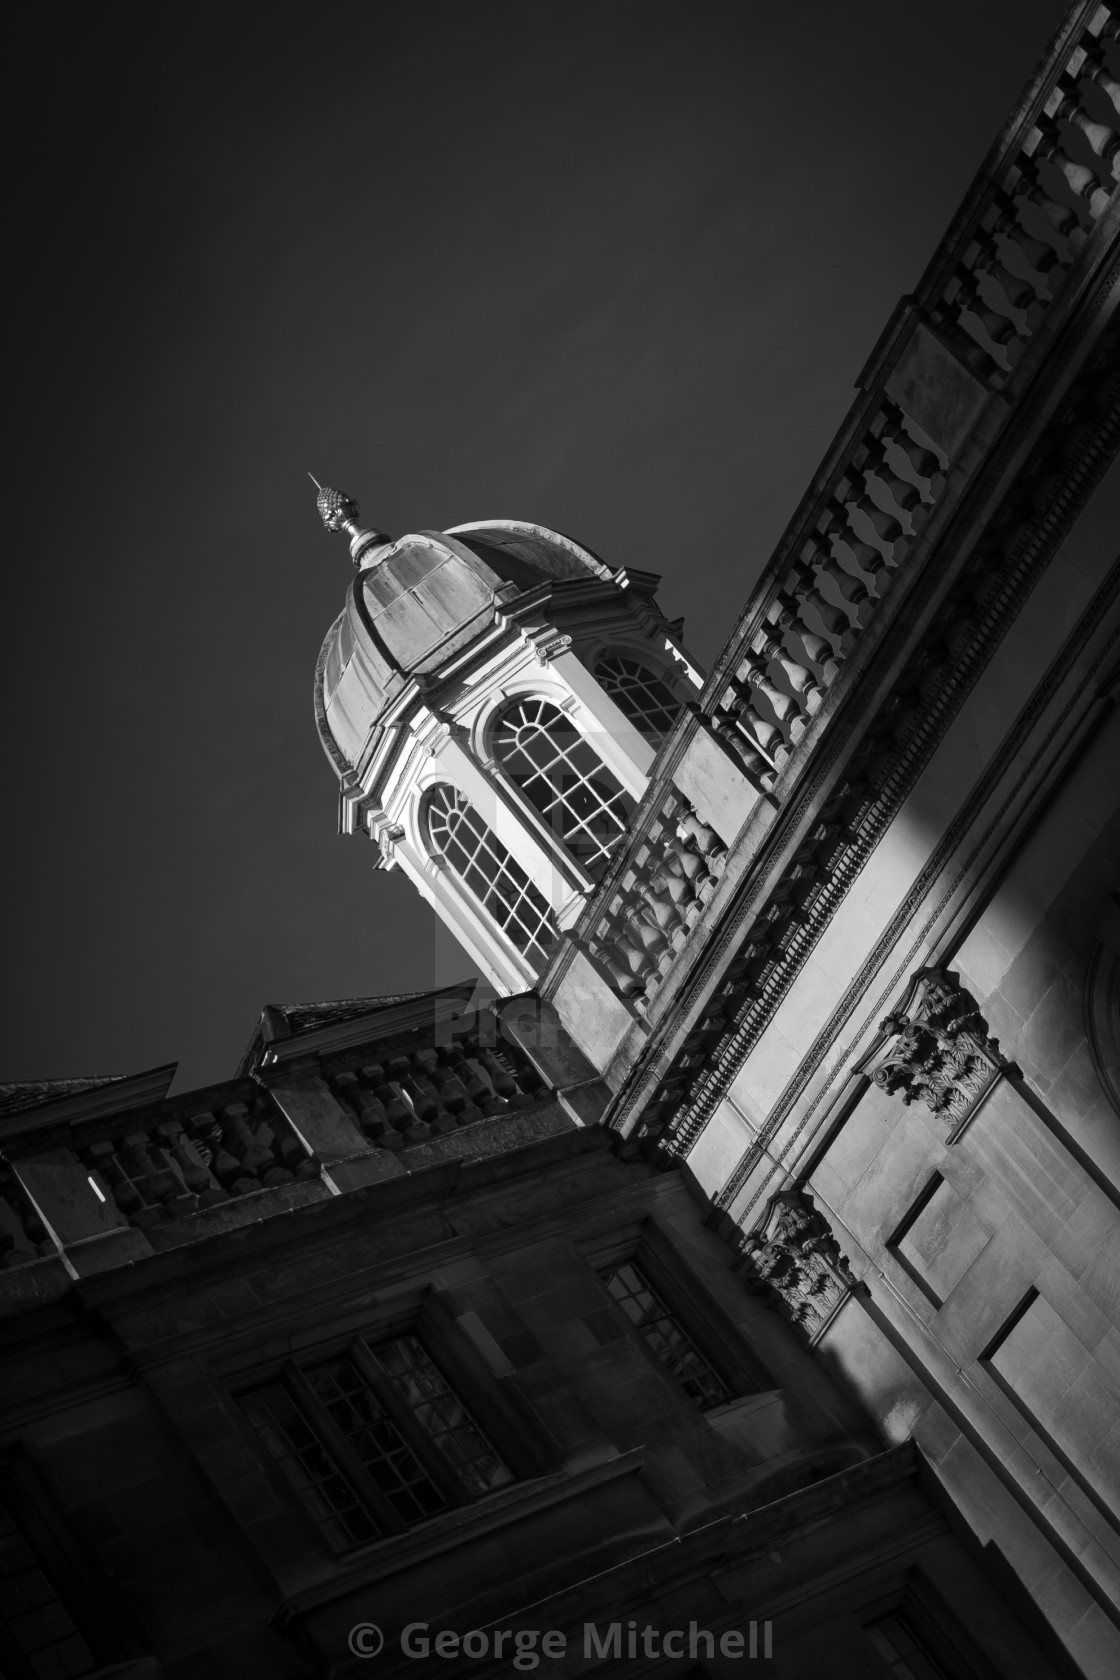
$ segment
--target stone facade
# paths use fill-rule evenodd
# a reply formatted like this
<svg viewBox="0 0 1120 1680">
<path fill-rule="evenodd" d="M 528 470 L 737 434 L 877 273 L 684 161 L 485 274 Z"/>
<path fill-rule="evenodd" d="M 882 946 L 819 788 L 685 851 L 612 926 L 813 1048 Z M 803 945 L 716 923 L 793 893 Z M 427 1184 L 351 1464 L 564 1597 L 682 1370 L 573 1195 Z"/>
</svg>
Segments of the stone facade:
<svg viewBox="0 0 1120 1680">
<path fill-rule="evenodd" d="M 1120 22 L 1112 5 L 1074 5 L 914 293 L 899 305 L 863 371 L 852 410 L 707 677 L 655 605 L 656 579 L 516 520 L 392 538 L 360 528 L 356 504 L 323 490 L 328 523 L 349 532 L 358 575 L 317 670 L 317 724 L 342 790 L 343 826 L 409 875 L 501 994 L 482 1008 L 472 989 L 266 1008 L 234 1080 L 172 1098 L 170 1067 L 115 1081 L 54 1081 L 0 1092 L 0 1456 L 5 1674 L 182 1679 L 368 1674 L 375 1623 L 386 1673 L 526 1669 L 573 1676 L 628 1660 L 650 1675 L 731 1675 L 757 1660 L 779 1675 L 1112 1676 L 1120 1662 L 1120 1007 L 1118 732 L 1120 341 L 1117 335 Z M 543 740 L 563 774 L 530 755 Z"/>
<path fill-rule="evenodd" d="M 113 1182 L 112 1221 L 92 1233 L 81 1226 L 76 1170 L 69 1181 L 71 1222 L 63 1238 L 59 1197 L 41 1212 L 55 1239 L 35 1258 L 13 1251 L 1 1285 L 4 1419 L 16 1437 L 0 1465 L 0 1498 L 25 1547 L 9 1581 L 9 1670 L 144 1678 L 368 1673 L 361 1642 L 372 1625 L 384 1635 L 383 1672 L 442 1672 L 443 1658 L 411 1656 L 421 1641 L 493 1627 L 530 1642 L 547 1630 L 571 1655 L 551 1670 L 578 1673 L 634 1625 L 673 1653 L 694 1624 L 715 1643 L 718 1673 L 753 1652 L 777 1673 L 806 1674 L 826 1653 L 838 1673 L 865 1674 L 894 1626 L 932 1615 L 943 1659 L 983 1666 L 1013 1653 L 1017 1672 L 1050 1680 L 1062 1667 L 1033 1647 L 1013 1607 L 986 1585 L 924 1481 L 921 1460 L 907 1445 L 885 1450 L 860 1410 L 794 1327 L 742 1278 L 735 1254 L 707 1226 L 680 1172 L 621 1158 L 591 1112 L 608 1094 L 592 1068 L 529 998 L 481 1018 L 453 991 L 380 1007 L 269 1012 L 246 1057 L 274 1107 L 255 1122 L 243 1081 L 207 1092 L 207 1114 L 249 1135 L 234 1166 L 190 1143 L 167 1098 L 116 1115 L 61 1119 L 59 1101 L 24 1110 L 10 1196 L 45 1199 L 35 1167 L 67 1152 L 41 1147 L 66 1124 L 76 1159 L 126 1163 L 128 1186 L 95 1168 L 84 1175 L 89 1210 Z M 337 1384 L 404 1339 L 441 1373 L 462 1448 L 463 1408 L 502 1465 L 491 1491 L 440 1485 L 432 1513 L 380 1527 L 376 1445 L 343 1409 Z M 847 1276 L 819 1216 L 787 1197 L 774 1240 Z M 313 1137 L 323 1153 L 299 1155 L 312 1168 L 266 1182 Z M 644 1315 L 633 1311 L 633 1279 L 644 1292 Z"/>
</svg>

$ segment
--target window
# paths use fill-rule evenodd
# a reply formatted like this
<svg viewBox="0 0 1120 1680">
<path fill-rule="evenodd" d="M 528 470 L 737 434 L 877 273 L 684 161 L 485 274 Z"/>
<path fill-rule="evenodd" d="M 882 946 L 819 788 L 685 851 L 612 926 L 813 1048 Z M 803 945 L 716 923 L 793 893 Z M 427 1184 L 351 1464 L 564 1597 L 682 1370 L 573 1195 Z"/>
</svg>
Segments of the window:
<svg viewBox="0 0 1120 1680">
<path fill-rule="evenodd" d="M 427 830 L 434 852 L 442 856 L 514 945 L 538 971 L 544 965 L 558 937 L 548 902 L 460 791 L 447 784 L 438 784 L 428 795 L 426 809 Z"/>
<path fill-rule="evenodd" d="M 694 1402 L 705 1411 L 722 1404 L 732 1397 L 729 1388 L 704 1357 L 650 1284 L 643 1271 L 631 1260 L 600 1271 L 599 1275 L 612 1295 L 653 1352 Z"/>
<path fill-rule="evenodd" d="M 918 1642 L 903 1613 L 899 1610 L 885 1615 L 866 1625 L 865 1631 L 874 1649 L 883 1660 L 889 1673 L 897 1680 L 951 1680 L 951 1675 Z"/>
<path fill-rule="evenodd" d="M 892 1676 L 894 1680 L 996 1680 L 992 1668 L 943 1599 L 919 1571 L 913 1568 L 857 1613 L 866 1638 L 879 1660 L 873 1672 Z"/>
<path fill-rule="evenodd" d="M 122 1620 L 111 1591 L 72 1536 L 41 1476 L 24 1455 L 16 1453 L 0 1463 L 0 1672 L 6 1680 L 77 1680 L 137 1652 L 132 1632 Z"/>
<path fill-rule="evenodd" d="M 512 1481 L 513 1476 L 415 1335 L 405 1335 L 373 1346 L 359 1340 L 343 1353 L 308 1368 L 287 1367 L 280 1378 L 241 1397 L 242 1407 L 264 1444 L 329 1543 L 341 1551 L 408 1528 L 451 1507 L 474 1501 Z"/>
<path fill-rule="evenodd" d="M 500 715 L 495 735 L 495 756 L 566 849 L 593 874 L 604 868 L 610 851 L 625 831 L 635 804 L 592 746 L 554 703 L 539 696 L 523 696 L 510 703 Z"/>
<path fill-rule="evenodd" d="M 644 734 L 659 739 L 669 731 L 683 705 L 665 681 L 634 658 L 621 655 L 608 655 L 599 660 L 595 667 L 594 675 L 600 684 L 616 703 L 627 718 Z"/>
<path fill-rule="evenodd" d="M 0 1671 L 14 1680 L 32 1677 L 36 1680 L 65 1680 L 87 1674 L 98 1665 L 83 1635 L 77 1630 L 52 1581 L 7 1507 L 0 1503 Z"/>
</svg>

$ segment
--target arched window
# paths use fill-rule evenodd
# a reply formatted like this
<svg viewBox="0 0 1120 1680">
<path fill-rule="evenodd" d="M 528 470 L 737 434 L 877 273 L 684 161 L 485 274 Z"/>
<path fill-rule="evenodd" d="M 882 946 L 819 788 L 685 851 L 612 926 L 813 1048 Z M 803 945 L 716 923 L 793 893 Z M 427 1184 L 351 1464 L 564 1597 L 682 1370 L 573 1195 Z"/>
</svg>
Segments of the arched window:
<svg viewBox="0 0 1120 1680">
<path fill-rule="evenodd" d="M 568 717 L 554 703 L 539 696 L 522 696 L 511 702 L 501 713 L 495 733 L 495 756 L 568 851 L 593 874 L 604 867 L 613 844 L 620 838 L 634 809 L 634 801 Z"/>
<path fill-rule="evenodd" d="M 535 970 L 542 968 L 552 951 L 557 935 L 549 903 L 466 798 L 450 784 L 439 784 L 427 795 L 426 814 L 427 831 L 433 851 L 441 856 Z"/>
<path fill-rule="evenodd" d="M 641 733 L 649 737 L 661 738 L 668 732 L 681 709 L 682 703 L 664 680 L 634 658 L 623 655 L 607 655 L 597 662 L 594 674 L 599 683 Z"/>
</svg>

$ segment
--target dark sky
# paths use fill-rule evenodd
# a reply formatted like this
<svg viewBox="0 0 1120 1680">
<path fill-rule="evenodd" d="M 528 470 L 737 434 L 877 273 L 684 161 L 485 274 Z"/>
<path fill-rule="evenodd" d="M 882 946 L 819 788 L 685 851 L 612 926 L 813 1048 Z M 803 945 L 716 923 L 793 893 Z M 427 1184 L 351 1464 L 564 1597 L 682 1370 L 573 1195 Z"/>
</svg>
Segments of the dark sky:
<svg viewBox="0 0 1120 1680">
<path fill-rule="evenodd" d="M 229 1076 L 262 1004 L 429 986 L 472 971 L 401 877 L 372 872 L 373 847 L 336 836 L 336 787 L 312 725 L 311 681 L 318 648 L 351 576 L 345 542 L 321 531 L 306 470 L 358 497 L 367 520 L 393 532 L 492 517 L 526 517 L 571 533 L 607 558 L 663 573 L 662 600 L 702 659 L 711 659 L 851 401 L 852 383 L 898 296 L 912 287 L 1062 11 L 1056 0 L 765 4 L 750 0 L 426 0 L 325 4 L 144 8 L 47 8 L 12 60 L 29 119 L 8 158 L 18 203 L 9 223 L 18 296 L 8 313 L 15 363 L 4 658 L 7 721 L 6 1036 L 0 1079 L 130 1071 L 180 1059 L 179 1088 Z"/>
</svg>

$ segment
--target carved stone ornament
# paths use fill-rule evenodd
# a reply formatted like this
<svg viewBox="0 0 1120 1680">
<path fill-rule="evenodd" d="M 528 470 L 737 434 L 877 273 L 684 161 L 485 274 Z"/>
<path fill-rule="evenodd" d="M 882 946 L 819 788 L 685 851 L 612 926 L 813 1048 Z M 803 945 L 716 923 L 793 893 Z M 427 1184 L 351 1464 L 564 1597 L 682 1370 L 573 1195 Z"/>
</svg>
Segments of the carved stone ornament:
<svg viewBox="0 0 1120 1680">
<path fill-rule="evenodd" d="M 906 1105 L 921 1100 L 933 1112 L 944 1116 L 954 1130 L 966 1120 L 1009 1064 L 1000 1054 L 998 1041 L 988 1035 L 988 1026 L 974 997 L 962 986 L 958 975 L 940 967 L 917 971 L 902 1006 L 882 1021 L 880 1031 L 887 1036 L 860 1069 L 888 1094 L 900 1095 Z"/>
<path fill-rule="evenodd" d="M 749 1237 L 744 1246 L 744 1270 L 750 1291 L 764 1294 L 814 1342 L 847 1296 L 859 1286 L 826 1220 L 803 1190 L 789 1190 L 772 1198 L 764 1224 Z"/>
<path fill-rule="evenodd" d="M 360 513 L 359 505 L 352 497 L 332 487 L 320 485 L 313 475 L 309 474 L 317 490 L 316 506 L 322 521 L 328 532 L 347 532 L 351 539 L 351 556 L 355 567 L 361 567 L 363 554 L 369 549 L 383 545 L 391 540 L 386 533 L 360 526 L 358 522 Z"/>
<path fill-rule="evenodd" d="M 541 666 L 545 666 L 558 656 L 567 650 L 572 644 L 572 636 L 565 634 L 555 634 L 534 643 L 534 654 L 537 661 Z"/>
<path fill-rule="evenodd" d="M 405 829 L 400 824 L 390 824 L 380 828 L 375 837 L 380 851 L 382 868 L 391 869 L 396 864 L 396 844 L 405 838 Z"/>
</svg>

